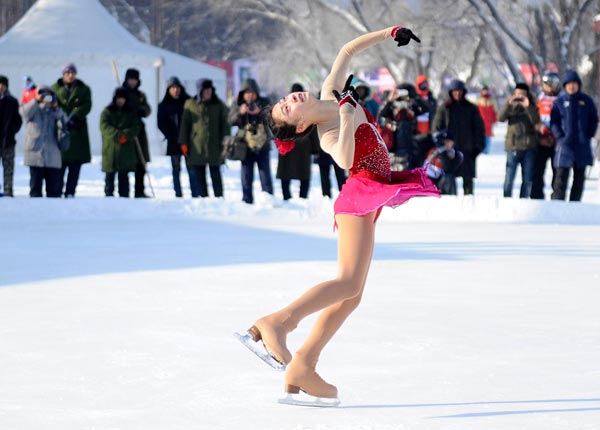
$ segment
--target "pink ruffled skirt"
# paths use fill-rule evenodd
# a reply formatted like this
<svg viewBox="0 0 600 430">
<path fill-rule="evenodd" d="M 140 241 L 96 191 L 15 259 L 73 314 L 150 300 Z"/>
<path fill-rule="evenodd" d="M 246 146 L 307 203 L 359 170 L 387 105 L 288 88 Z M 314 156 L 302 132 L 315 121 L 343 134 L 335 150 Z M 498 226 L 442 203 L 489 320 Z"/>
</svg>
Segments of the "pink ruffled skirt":
<svg viewBox="0 0 600 430">
<path fill-rule="evenodd" d="M 390 181 L 368 171 L 359 171 L 348 178 L 334 204 L 334 213 L 361 216 L 377 211 L 376 221 L 383 206 L 395 207 L 404 203 L 414 196 L 432 196 L 439 197 L 440 192 L 427 176 L 423 168 L 418 168 L 409 171 L 391 172 L 392 176 Z"/>
</svg>

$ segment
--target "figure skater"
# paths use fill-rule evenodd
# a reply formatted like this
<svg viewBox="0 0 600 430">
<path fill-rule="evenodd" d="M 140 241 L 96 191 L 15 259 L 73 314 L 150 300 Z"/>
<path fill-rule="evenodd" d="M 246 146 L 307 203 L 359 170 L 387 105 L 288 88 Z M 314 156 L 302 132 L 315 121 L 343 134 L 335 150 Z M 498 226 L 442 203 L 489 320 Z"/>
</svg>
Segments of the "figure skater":
<svg viewBox="0 0 600 430">
<path fill-rule="evenodd" d="M 337 387 L 323 380 L 316 372 L 316 365 L 322 350 L 350 314 L 360 304 L 373 252 L 375 223 L 383 206 L 396 207 L 414 196 L 438 196 L 439 192 L 421 168 L 410 171 L 391 172 L 388 152 L 371 116 L 359 105 L 350 83 L 352 76 L 344 83 L 350 60 L 355 54 L 392 37 L 400 46 L 408 44 L 410 40 L 421 41 L 408 29 L 397 26 L 365 34 L 344 45 L 338 54 L 331 71 L 322 86 L 321 99 L 317 99 L 307 92 L 295 92 L 278 101 L 270 111 L 270 125 L 279 147 L 293 145 L 293 140 L 306 135 L 316 124 L 322 149 L 331 155 L 337 164 L 351 172 L 334 205 L 335 225 L 339 231 L 338 250 L 339 271 L 337 277 L 313 287 L 287 306 L 256 321 L 245 337 L 256 342 L 262 340 L 264 348 L 273 359 L 285 365 L 285 390 L 289 396 L 279 402 L 302 404 L 307 402 L 294 402 L 295 395 L 301 391 L 311 396 L 315 406 L 334 406 L 339 404 Z M 286 346 L 286 337 L 305 316 L 322 310 L 310 334 L 293 356 Z M 341 95 L 337 90 L 343 88 Z"/>
</svg>

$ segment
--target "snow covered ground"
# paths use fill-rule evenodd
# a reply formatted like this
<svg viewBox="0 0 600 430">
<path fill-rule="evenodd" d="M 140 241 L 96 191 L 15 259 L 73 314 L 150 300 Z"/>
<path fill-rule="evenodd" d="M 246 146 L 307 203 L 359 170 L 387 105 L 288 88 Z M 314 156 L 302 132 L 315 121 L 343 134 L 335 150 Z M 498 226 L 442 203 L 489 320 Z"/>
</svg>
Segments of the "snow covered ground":
<svg viewBox="0 0 600 430">
<path fill-rule="evenodd" d="M 0 199 L 2 235 L 0 282 L 0 429 L 145 429 L 215 429 L 372 430 L 393 429 L 478 430 L 600 430 L 600 191 L 597 179 L 587 181 L 583 204 L 501 198 L 504 164 L 501 137 L 494 142 L 493 153 L 479 158 L 475 197 L 418 198 L 395 210 L 385 209 L 378 224 L 376 251 L 363 302 L 323 353 L 318 369 L 322 376 L 339 387 L 341 406 L 327 410 L 280 405 L 276 401 L 283 392 L 283 375 L 267 367 L 236 342 L 231 333 L 248 328 L 256 318 L 286 304 L 309 287 L 336 274 L 336 235 L 332 230 L 332 203 L 322 198 L 315 168 L 309 200 L 282 202 L 277 181 L 275 197 L 258 194 L 255 206 L 242 205 L 237 162 L 225 169 L 226 200 L 173 198 L 168 159 L 156 155 L 150 167 L 158 199 L 104 199 L 99 160 L 84 167 L 76 200 L 28 199 L 28 170 L 19 164 L 16 173 L 16 199 Z M 307 334 L 315 317 L 309 317 L 288 338 L 293 351 Z"/>
</svg>

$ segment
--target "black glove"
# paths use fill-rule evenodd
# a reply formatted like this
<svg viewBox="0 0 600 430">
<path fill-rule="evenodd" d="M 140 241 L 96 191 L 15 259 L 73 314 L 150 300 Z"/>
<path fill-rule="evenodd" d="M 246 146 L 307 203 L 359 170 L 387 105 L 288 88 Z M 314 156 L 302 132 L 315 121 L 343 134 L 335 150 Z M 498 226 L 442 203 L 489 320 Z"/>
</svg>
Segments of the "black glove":
<svg viewBox="0 0 600 430">
<path fill-rule="evenodd" d="M 410 29 L 398 26 L 392 30 L 392 36 L 398 44 L 397 46 L 403 46 L 407 45 L 410 41 L 412 39 L 419 43 L 421 43 L 420 39 L 415 35 L 413 33 Z"/>
<path fill-rule="evenodd" d="M 359 98 L 358 94 L 355 89 L 351 84 L 354 75 L 350 74 L 347 80 L 341 94 L 336 90 L 332 90 L 333 94 L 338 102 L 339 106 L 341 106 L 346 103 L 350 103 L 356 108 Z"/>
</svg>

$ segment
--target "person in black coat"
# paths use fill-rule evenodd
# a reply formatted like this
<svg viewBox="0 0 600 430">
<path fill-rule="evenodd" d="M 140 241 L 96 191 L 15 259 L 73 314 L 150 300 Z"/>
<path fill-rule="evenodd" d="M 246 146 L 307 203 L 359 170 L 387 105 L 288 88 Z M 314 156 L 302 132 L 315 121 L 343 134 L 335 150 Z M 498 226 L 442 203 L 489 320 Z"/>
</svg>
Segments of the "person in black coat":
<svg viewBox="0 0 600 430">
<path fill-rule="evenodd" d="M 0 76 L 0 157 L 2 160 L 4 179 L 4 195 L 13 197 L 13 182 L 14 170 L 15 148 L 16 142 L 15 135 L 22 126 L 22 120 L 19 111 L 19 102 L 8 92 L 8 79 L 4 76 Z"/>
<path fill-rule="evenodd" d="M 145 194 L 144 185 L 144 178 L 146 171 L 146 165 L 150 160 L 150 154 L 148 141 L 145 126 L 143 119 L 149 116 L 151 112 L 151 108 L 148 102 L 146 95 L 139 89 L 141 85 L 140 72 L 136 69 L 131 68 L 126 70 L 125 79 L 122 86 L 128 90 L 127 104 L 137 113 L 140 127 L 139 133 L 137 137 L 139 144 L 141 155 L 138 153 L 138 161 L 135 173 L 135 183 L 134 190 L 136 198 L 143 198 L 150 197 Z"/>
<path fill-rule="evenodd" d="M 319 146 L 318 135 L 315 128 L 314 132 L 299 140 L 294 148 L 284 155 L 279 154 L 276 177 L 281 180 L 283 199 L 288 200 L 292 197 L 290 189 L 291 179 L 300 180 L 300 185 L 299 198 L 308 198 L 309 187 L 311 175 L 311 153 L 318 151 Z M 304 92 L 302 85 L 296 83 L 292 85 L 290 92 Z"/>
<path fill-rule="evenodd" d="M 474 194 L 474 184 L 473 180 L 476 175 L 476 158 L 483 150 L 485 146 L 485 133 L 484 124 L 477 107 L 466 99 L 466 86 L 462 81 L 453 80 L 449 87 L 449 99 L 439 107 L 434 119 L 433 130 L 438 131 L 448 129 L 454 137 L 456 149 L 462 152 L 465 157 L 457 176 L 463 177 L 463 190 L 465 195 Z"/>
<path fill-rule="evenodd" d="M 172 168 L 173 184 L 176 197 L 183 197 L 180 179 L 182 151 L 178 142 L 180 128 L 181 124 L 185 101 L 190 98 L 180 81 L 177 77 L 171 77 L 167 82 L 167 88 L 163 100 L 159 103 L 157 113 L 157 125 L 167 141 L 167 148 L 166 155 L 170 156 Z"/>
</svg>

